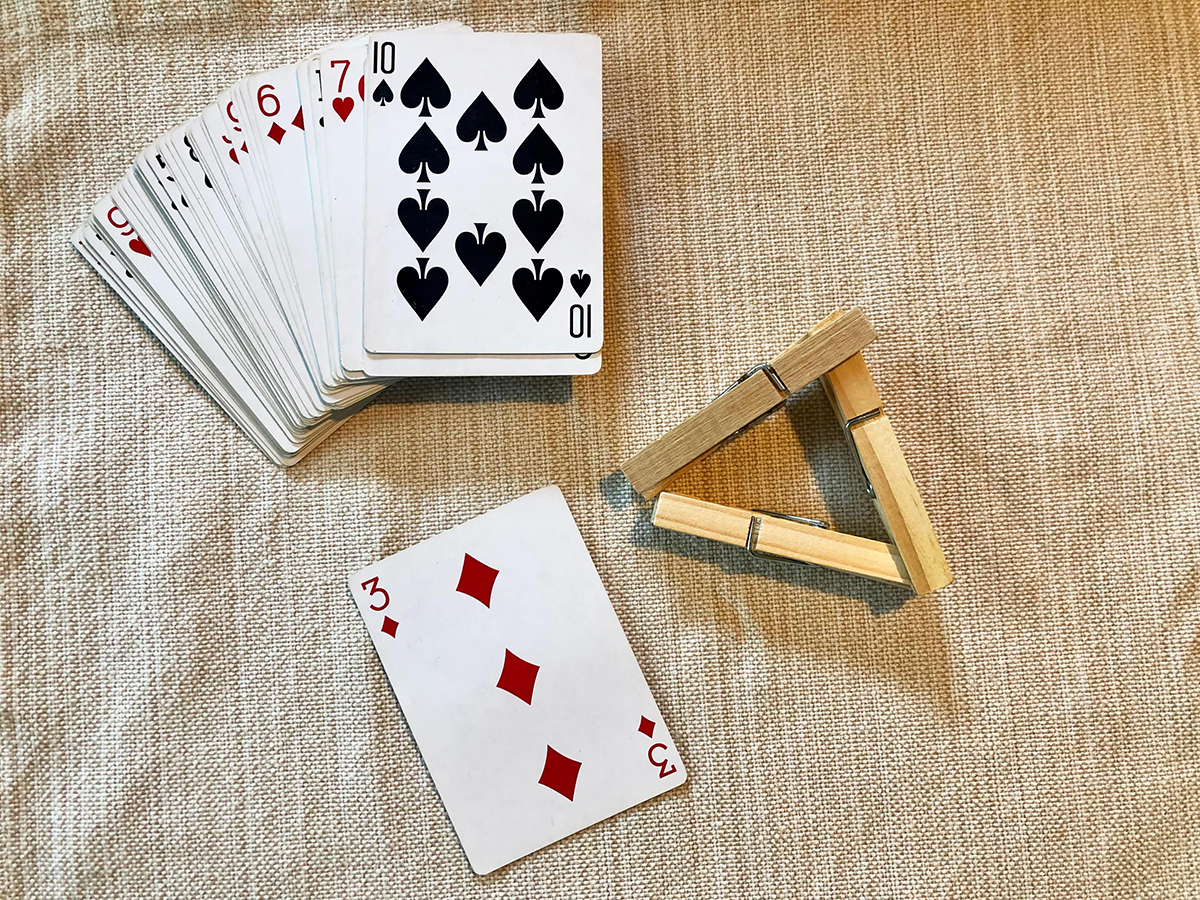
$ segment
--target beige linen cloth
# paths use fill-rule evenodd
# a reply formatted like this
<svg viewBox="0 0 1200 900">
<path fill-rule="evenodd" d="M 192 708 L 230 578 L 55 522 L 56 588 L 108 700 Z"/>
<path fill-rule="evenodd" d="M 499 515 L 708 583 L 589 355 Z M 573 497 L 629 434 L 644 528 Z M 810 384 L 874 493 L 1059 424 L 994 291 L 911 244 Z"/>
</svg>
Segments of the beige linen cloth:
<svg viewBox="0 0 1200 900">
<path fill-rule="evenodd" d="M 1180 898 L 1200 896 L 1200 512 L 1196 501 L 1200 215 L 1200 11 L 1190 3 L 462 3 L 249 3 L 8 0 L 0 5 L 0 334 L 0 897 L 629 898 Z M 393 388 L 292 471 L 271 466 L 153 341 L 64 240 L 147 141 L 192 115 L 232 81 L 363 31 L 453 18 L 482 29 L 592 31 L 604 38 L 607 329 L 603 372 L 591 378 L 413 381 Z M 471 875 L 343 583 L 347 573 L 549 482 L 561 485 L 692 777 L 689 784 L 483 879 Z M 615 471 L 622 461 L 838 306 L 863 306 L 881 335 L 867 354 L 958 581 L 928 598 L 823 571 L 749 560 L 742 551 L 657 531 Z M 823 395 L 810 387 L 772 418 L 704 463 L 679 488 L 707 499 L 825 517 L 841 530 L 882 535 Z"/>
</svg>

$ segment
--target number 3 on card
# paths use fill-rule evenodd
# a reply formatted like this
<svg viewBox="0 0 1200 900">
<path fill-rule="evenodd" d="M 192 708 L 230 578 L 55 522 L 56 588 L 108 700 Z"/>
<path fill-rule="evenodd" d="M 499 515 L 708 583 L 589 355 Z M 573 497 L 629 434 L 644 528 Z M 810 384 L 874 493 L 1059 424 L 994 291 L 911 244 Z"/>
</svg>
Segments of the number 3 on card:
<svg viewBox="0 0 1200 900">
<path fill-rule="evenodd" d="M 382 604 L 377 606 L 372 604 L 370 608 L 375 611 L 381 611 L 387 608 L 390 602 L 390 598 L 385 589 L 378 586 L 378 576 L 376 576 L 362 583 L 361 587 L 365 590 L 370 587 L 369 595 L 381 594 L 383 598 Z"/>
</svg>

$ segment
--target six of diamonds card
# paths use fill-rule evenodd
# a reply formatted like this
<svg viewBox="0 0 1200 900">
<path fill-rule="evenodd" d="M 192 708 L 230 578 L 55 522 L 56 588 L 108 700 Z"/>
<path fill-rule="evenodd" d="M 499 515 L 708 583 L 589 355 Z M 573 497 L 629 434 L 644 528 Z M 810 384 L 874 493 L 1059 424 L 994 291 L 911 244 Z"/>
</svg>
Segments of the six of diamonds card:
<svg viewBox="0 0 1200 900">
<path fill-rule="evenodd" d="M 378 33 L 371 37 L 366 59 L 364 336 L 368 353 L 562 354 L 599 352 L 603 334 L 602 233 L 601 49 L 598 37 L 580 34 L 492 34 L 444 31 Z"/>
<path fill-rule="evenodd" d="M 684 783 L 686 772 L 560 490 L 548 486 L 351 575 L 349 585 L 405 718 L 473 871 L 482 875 Z"/>
</svg>

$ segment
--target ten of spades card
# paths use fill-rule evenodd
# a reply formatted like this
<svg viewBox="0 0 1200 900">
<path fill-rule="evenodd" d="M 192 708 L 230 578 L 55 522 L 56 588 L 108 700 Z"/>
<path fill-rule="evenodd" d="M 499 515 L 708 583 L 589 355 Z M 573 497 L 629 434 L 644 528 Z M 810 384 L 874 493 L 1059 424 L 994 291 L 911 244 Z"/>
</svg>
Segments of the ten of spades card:
<svg viewBox="0 0 1200 900">
<path fill-rule="evenodd" d="M 364 296 L 364 345 L 369 353 L 593 353 L 601 349 L 603 331 L 601 88 L 600 39 L 576 34 L 388 33 L 371 36 L 365 65 L 366 177 Z"/>
</svg>

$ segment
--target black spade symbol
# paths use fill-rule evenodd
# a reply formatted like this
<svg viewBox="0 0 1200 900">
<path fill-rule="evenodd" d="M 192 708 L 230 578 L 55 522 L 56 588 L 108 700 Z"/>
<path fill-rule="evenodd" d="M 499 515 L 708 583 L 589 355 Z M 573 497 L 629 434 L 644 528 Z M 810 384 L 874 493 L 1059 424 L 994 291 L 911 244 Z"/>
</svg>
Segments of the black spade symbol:
<svg viewBox="0 0 1200 900">
<path fill-rule="evenodd" d="M 409 175 L 420 171 L 418 183 L 429 181 L 428 173 L 443 174 L 449 166 L 449 156 L 444 146 L 426 123 L 422 125 L 401 151 L 398 161 L 401 169 Z"/>
<path fill-rule="evenodd" d="M 534 202 L 524 199 L 518 201 L 514 204 L 513 213 L 514 222 L 533 247 L 538 253 L 561 224 L 564 213 L 561 203 L 553 198 L 542 203 L 542 197 L 545 191 L 533 190 Z"/>
<path fill-rule="evenodd" d="M 581 298 L 590 286 L 592 280 L 590 274 L 583 273 L 583 270 L 579 270 L 577 274 L 572 274 L 570 278 L 570 282 L 577 295 Z"/>
<path fill-rule="evenodd" d="M 544 118 L 542 107 L 552 110 L 558 109 L 563 101 L 563 90 L 539 58 L 518 84 L 514 92 L 514 103 L 521 109 L 535 108 L 532 118 Z"/>
<path fill-rule="evenodd" d="M 496 231 L 484 238 L 487 223 L 475 223 L 477 236 L 466 230 L 459 234 L 455 243 L 455 249 L 460 259 L 477 283 L 481 286 L 498 265 L 506 250 L 506 242 L 502 234 Z"/>
<path fill-rule="evenodd" d="M 449 207 L 443 199 L 437 198 L 427 202 L 430 188 L 419 188 L 420 202 L 412 198 L 405 198 L 400 202 L 397 212 L 400 220 L 406 230 L 423 252 L 444 226 L 449 214 Z"/>
<path fill-rule="evenodd" d="M 399 271 L 397 278 L 397 285 L 402 295 L 417 315 L 423 321 L 440 300 L 448 285 L 448 277 L 446 271 L 439 267 L 432 267 L 426 272 L 428 258 L 417 258 L 420 271 L 410 266 L 406 266 Z"/>
<path fill-rule="evenodd" d="M 512 280 L 514 291 L 536 321 L 539 321 L 556 299 L 563 286 L 563 277 L 559 270 L 550 267 L 542 271 L 543 259 L 532 259 L 534 269 L 520 268 L 514 274 Z"/>
<path fill-rule="evenodd" d="M 525 175 L 534 172 L 532 183 L 539 184 L 544 183 L 541 175 L 557 175 L 563 168 L 563 157 L 555 144 L 539 123 L 516 150 L 513 160 L 514 169 L 518 174 Z"/>
<path fill-rule="evenodd" d="M 419 117 L 431 117 L 429 106 L 439 109 L 445 108 L 451 98 L 451 89 L 427 57 L 407 79 L 402 88 L 400 98 L 404 106 L 408 108 L 422 107 Z"/>
<path fill-rule="evenodd" d="M 394 95 L 390 87 L 385 80 L 382 79 L 372 94 L 373 100 L 378 103 L 381 107 L 394 100 Z"/>
<path fill-rule="evenodd" d="M 468 106 L 457 123 L 456 131 L 460 141 L 469 142 L 478 139 L 475 150 L 484 152 L 488 149 L 484 138 L 494 143 L 503 140 L 507 132 L 507 127 L 503 117 L 482 91 L 475 100 Z"/>
</svg>

